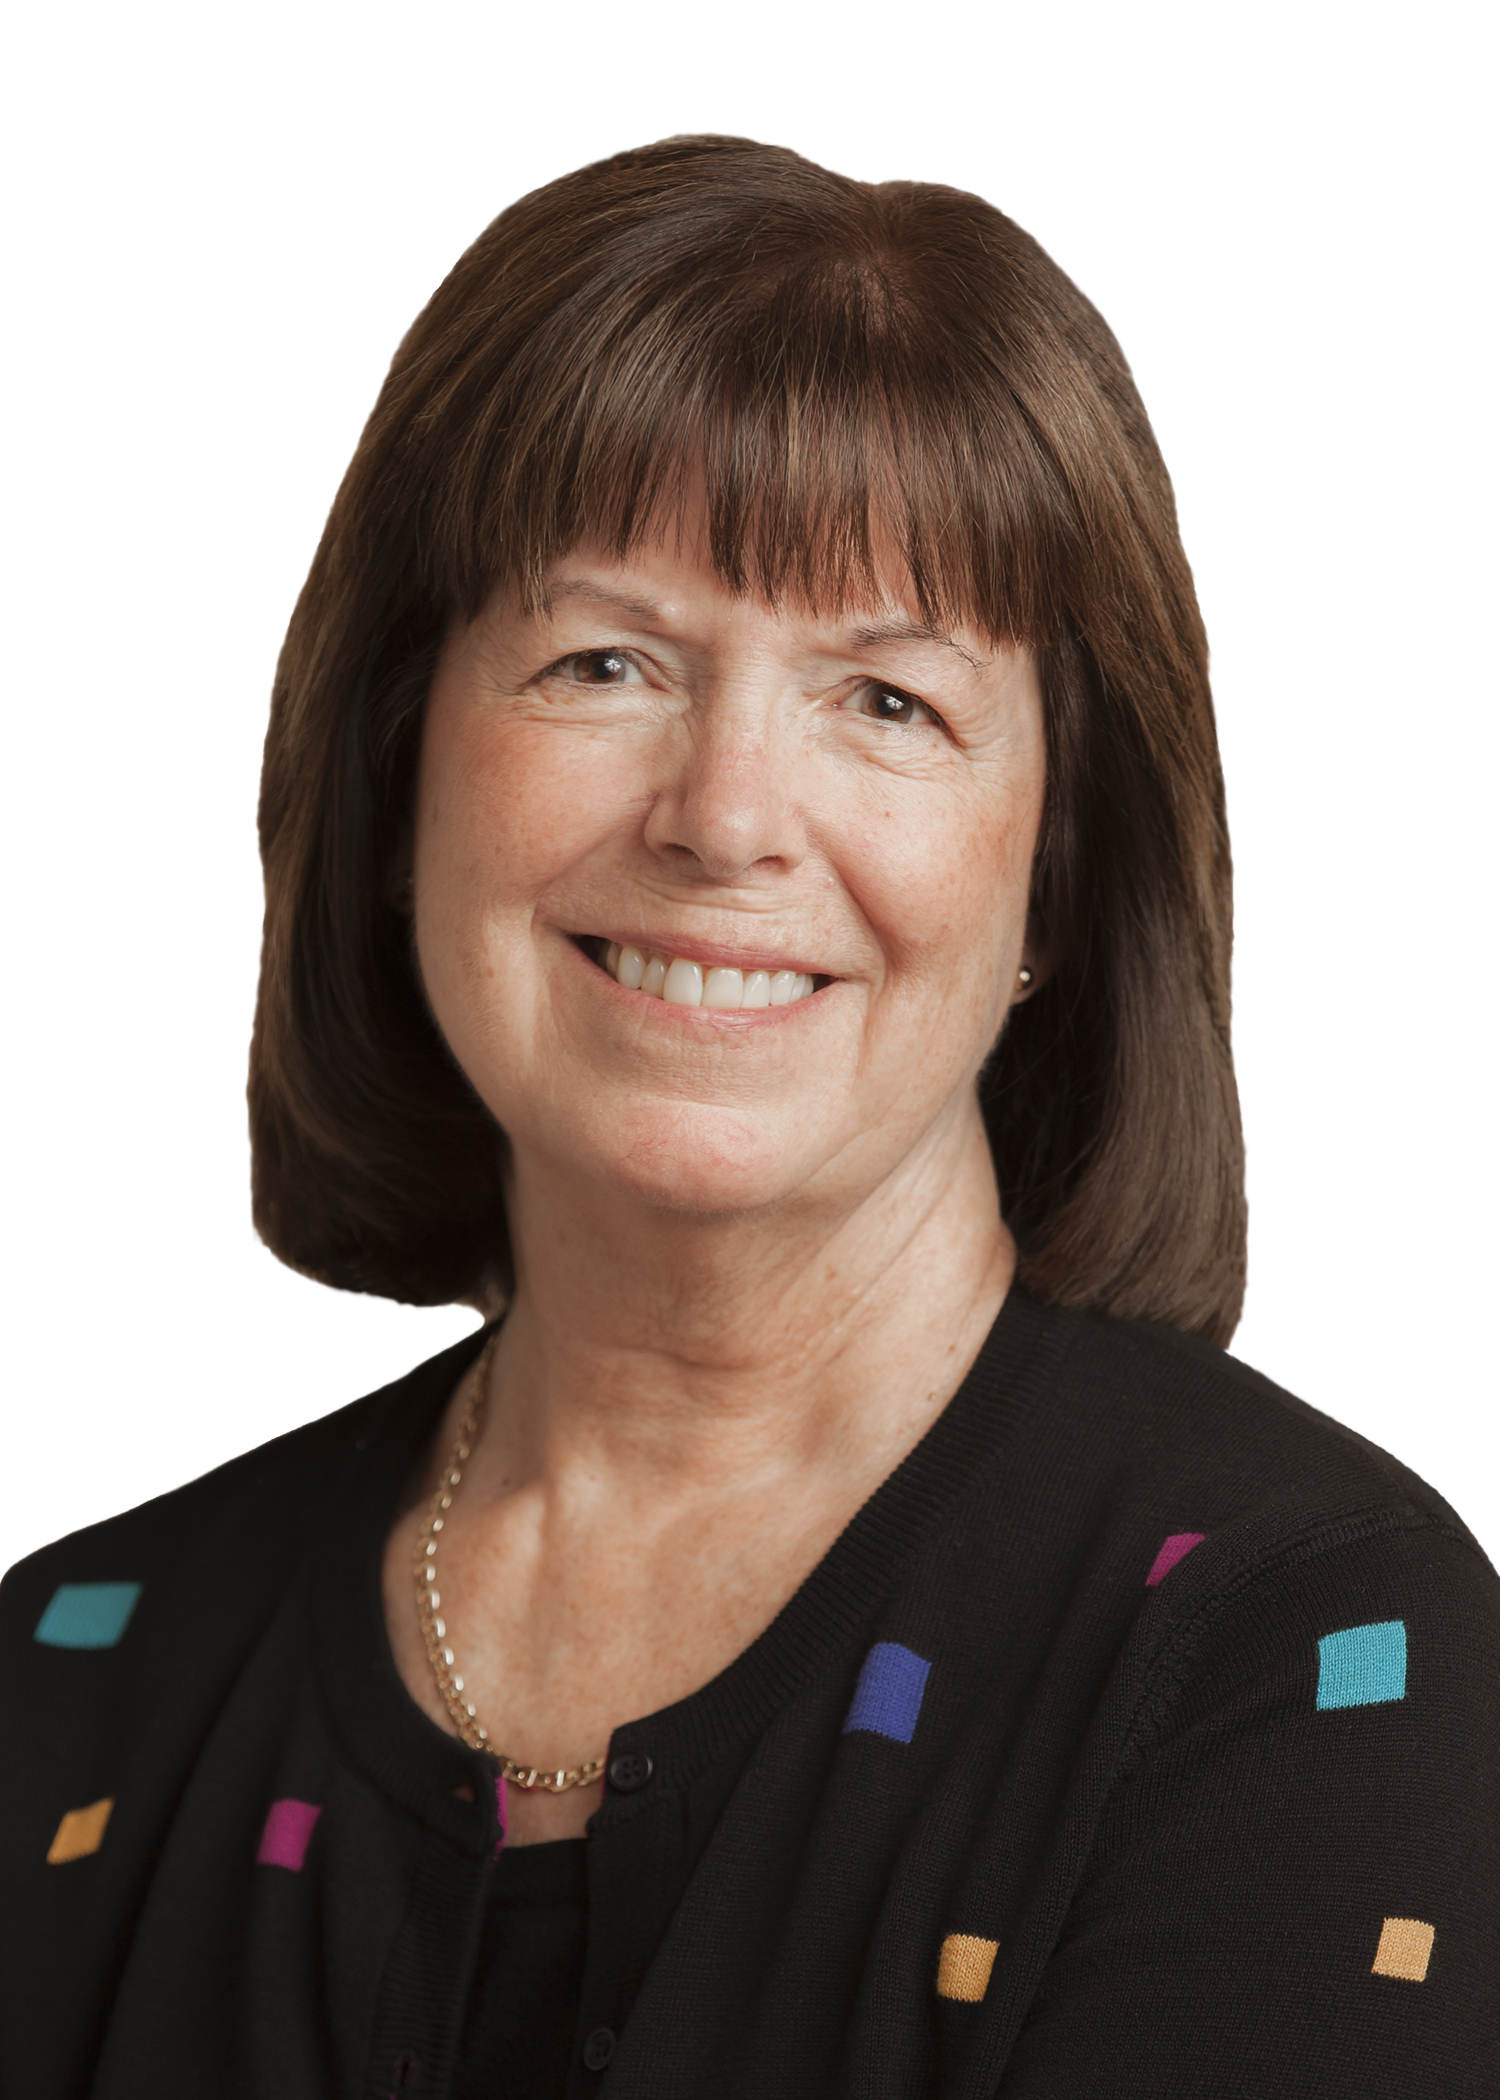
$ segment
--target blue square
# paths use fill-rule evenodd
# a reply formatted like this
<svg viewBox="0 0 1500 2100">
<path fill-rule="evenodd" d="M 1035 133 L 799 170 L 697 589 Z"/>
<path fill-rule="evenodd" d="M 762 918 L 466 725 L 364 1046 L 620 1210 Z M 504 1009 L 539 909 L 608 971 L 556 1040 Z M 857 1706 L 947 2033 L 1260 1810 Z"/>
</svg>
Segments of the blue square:
<svg viewBox="0 0 1500 2100">
<path fill-rule="evenodd" d="M 878 1733 L 905 1744 L 910 1742 L 916 1727 L 931 1663 L 897 1642 L 879 1642 L 872 1646 L 863 1663 L 842 1732 L 868 1731 Z"/>
<path fill-rule="evenodd" d="M 1316 1705 L 1321 1710 L 1402 1700 L 1405 1696 L 1407 1651 L 1405 1621 L 1393 1620 L 1344 1629 L 1319 1639 L 1319 1672 Z"/>
<path fill-rule="evenodd" d="M 142 1590 L 140 1582 L 107 1582 L 60 1585 L 54 1592 L 35 1630 L 34 1639 L 41 1644 L 68 1649 L 108 1649 L 117 1644 L 123 1635 Z"/>
</svg>

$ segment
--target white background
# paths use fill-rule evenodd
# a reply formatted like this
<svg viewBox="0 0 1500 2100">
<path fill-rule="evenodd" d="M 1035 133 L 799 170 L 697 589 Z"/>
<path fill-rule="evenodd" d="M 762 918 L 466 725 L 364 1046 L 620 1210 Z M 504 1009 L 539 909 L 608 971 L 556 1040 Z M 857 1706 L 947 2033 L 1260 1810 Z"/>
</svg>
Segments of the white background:
<svg viewBox="0 0 1500 2100">
<path fill-rule="evenodd" d="M 283 1271 L 251 1233 L 243 1090 L 260 924 L 253 804 L 273 658 L 325 513 L 398 337 L 462 248 L 514 196 L 588 159 L 674 132 L 718 129 L 789 144 L 854 176 L 934 178 L 981 191 L 1033 232 L 1103 309 L 1131 358 L 1173 474 L 1211 634 L 1238 872 L 1237 1045 L 1251 1165 L 1251 1289 L 1238 1352 L 1424 1471 L 1500 1555 L 1494 1342 L 1494 954 L 1493 331 L 1482 133 L 1491 116 L 1477 5 L 1264 4 L 837 7 L 815 0 L 740 8 L 326 4 L 195 7 L 34 7 L 7 64 L 8 260 L 4 876 L 6 911 L 4 1389 L 0 1420 L 0 1564 L 384 1382 L 473 1324 L 463 1311 L 422 1312 L 330 1292 Z"/>
</svg>

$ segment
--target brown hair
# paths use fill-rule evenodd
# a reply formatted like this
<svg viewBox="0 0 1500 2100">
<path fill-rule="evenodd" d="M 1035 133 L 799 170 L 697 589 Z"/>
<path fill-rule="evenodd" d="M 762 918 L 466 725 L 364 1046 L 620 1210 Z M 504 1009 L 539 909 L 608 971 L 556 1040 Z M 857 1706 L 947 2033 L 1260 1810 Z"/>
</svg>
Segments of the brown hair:
<svg viewBox="0 0 1500 2100">
<path fill-rule="evenodd" d="M 897 534 L 925 615 L 961 619 L 1037 653 L 1048 729 L 1048 789 L 1032 899 L 1056 972 L 1008 1021 L 981 1088 L 1006 1216 L 1022 1244 L 1024 1282 L 1049 1300 L 1156 1318 L 1225 1341 L 1236 1325 L 1244 1278 L 1243 1161 L 1229 1039 L 1230 865 L 1204 637 L 1166 473 L 1122 354 L 1100 316 L 1030 238 L 981 199 L 933 184 L 856 182 L 749 140 L 675 138 L 575 172 L 519 201 L 469 248 L 402 343 L 336 500 L 278 664 L 259 817 L 268 903 L 250 1082 L 255 1223 L 279 1257 L 323 1281 L 416 1302 L 494 1302 L 509 1263 L 500 1135 L 439 1037 L 416 976 L 408 910 L 390 880 L 408 824 L 425 695 L 442 635 L 506 581 L 535 601 L 550 563 L 590 532 L 625 549 L 702 474 L 716 568 L 729 585 L 833 606 L 872 582 L 872 527 Z"/>
</svg>

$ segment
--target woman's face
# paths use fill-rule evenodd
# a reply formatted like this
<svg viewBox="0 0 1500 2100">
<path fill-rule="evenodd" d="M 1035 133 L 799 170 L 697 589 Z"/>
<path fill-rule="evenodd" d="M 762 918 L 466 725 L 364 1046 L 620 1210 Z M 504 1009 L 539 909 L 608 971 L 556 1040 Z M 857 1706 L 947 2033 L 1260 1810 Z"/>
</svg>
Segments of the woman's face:
<svg viewBox="0 0 1500 2100">
<path fill-rule="evenodd" d="M 682 1214 L 736 1214 L 801 1202 L 861 1202 L 909 1160 L 978 1130 L 973 1082 L 1015 994 L 1045 779 L 1039 680 L 1028 654 L 924 626 L 900 583 L 855 613 L 828 617 L 727 589 L 683 532 L 621 560 L 585 545 L 556 565 L 544 616 L 501 597 L 445 644 L 426 714 L 415 827 L 416 936 L 422 976 L 437 1021 L 463 1069 L 527 1165 Z"/>
</svg>

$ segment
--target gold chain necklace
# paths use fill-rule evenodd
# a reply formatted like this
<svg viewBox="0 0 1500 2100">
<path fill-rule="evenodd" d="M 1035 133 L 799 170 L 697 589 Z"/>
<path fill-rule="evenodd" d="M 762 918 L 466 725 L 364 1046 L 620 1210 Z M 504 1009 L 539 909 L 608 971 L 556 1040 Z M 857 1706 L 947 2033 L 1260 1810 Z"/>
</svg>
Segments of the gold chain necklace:
<svg viewBox="0 0 1500 2100">
<path fill-rule="evenodd" d="M 599 1780 L 606 1762 L 601 1756 L 570 1769 L 547 1772 L 525 1766 L 494 1748 L 471 1700 L 467 1697 L 464 1676 L 456 1670 L 455 1655 L 441 1610 L 436 1561 L 438 1536 L 472 1450 L 487 1390 L 490 1363 L 499 1333 L 488 1342 L 471 1375 L 470 1388 L 455 1444 L 428 1508 L 414 1567 L 418 1616 L 428 1657 L 441 1697 L 465 1745 L 484 1752 L 499 1764 L 503 1778 L 525 1790 L 542 1790 L 555 1794 Z"/>
</svg>

